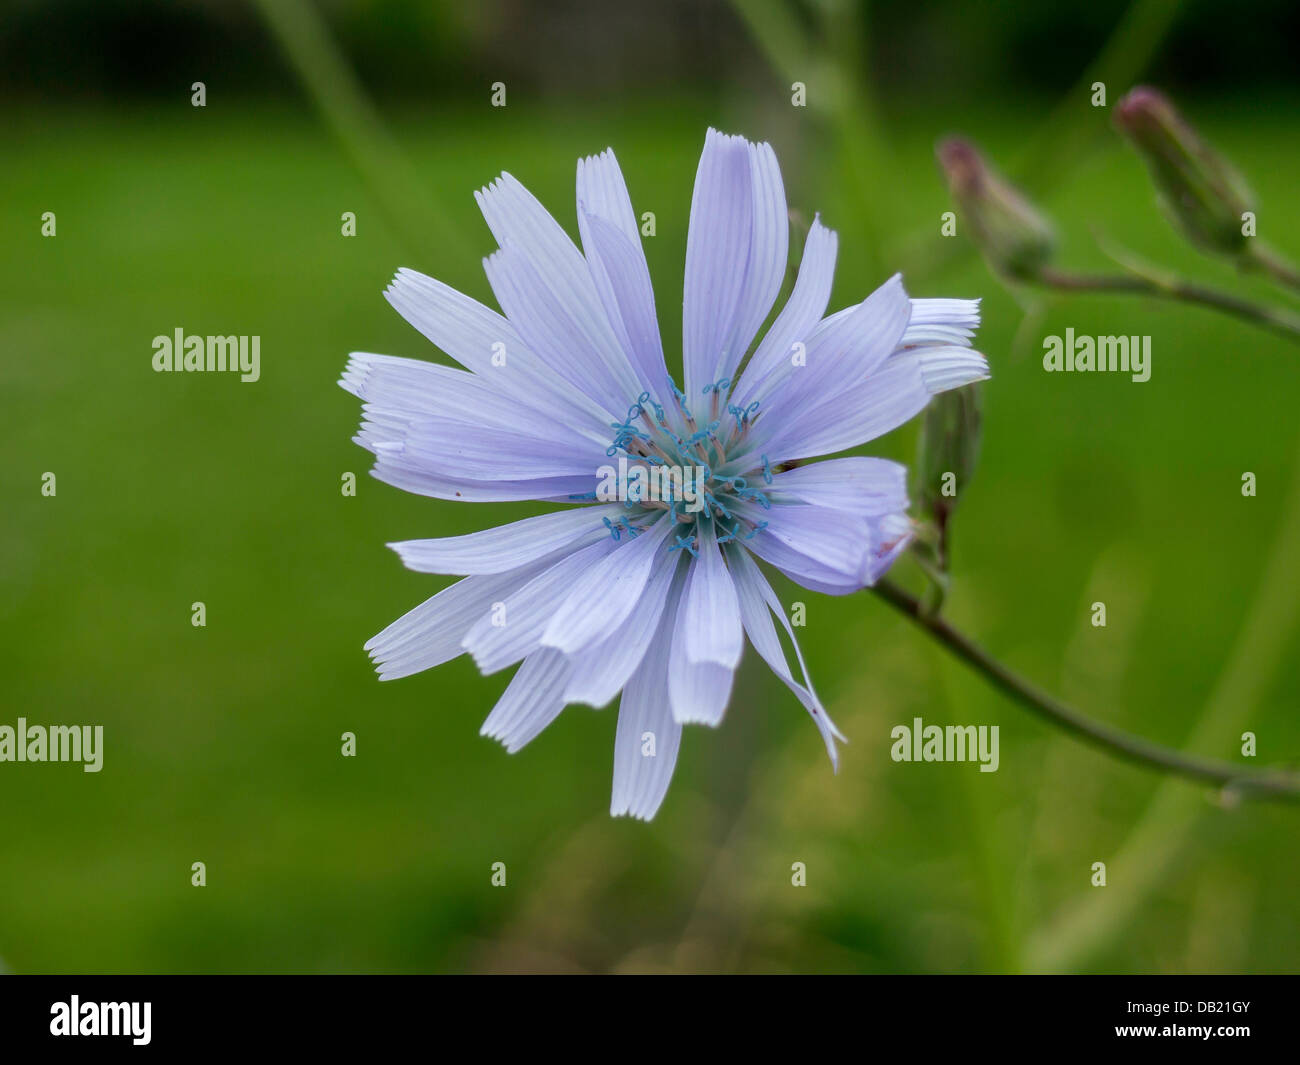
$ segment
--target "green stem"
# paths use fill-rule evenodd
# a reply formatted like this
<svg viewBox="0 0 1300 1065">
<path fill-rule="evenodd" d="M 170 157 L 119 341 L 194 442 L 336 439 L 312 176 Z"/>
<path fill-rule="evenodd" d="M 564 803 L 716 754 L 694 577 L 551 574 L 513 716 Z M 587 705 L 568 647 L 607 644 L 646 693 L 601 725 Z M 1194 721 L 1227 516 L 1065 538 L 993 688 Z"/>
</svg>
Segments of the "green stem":
<svg viewBox="0 0 1300 1065">
<path fill-rule="evenodd" d="M 1300 343 L 1300 316 L 1284 309 L 1261 306 L 1232 295 L 1172 277 L 1151 277 L 1134 274 L 1090 275 L 1045 268 L 1031 282 L 1060 292 L 1115 292 L 1154 296 L 1213 309 L 1242 319 L 1276 332 Z"/>
<path fill-rule="evenodd" d="M 1222 761 L 1184 754 L 1095 720 L 1061 702 L 1010 670 L 942 617 L 928 613 L 916 597 L 888 581 L 881 581 L 871 590 L 942 644 L 948 651 L 980 673 L 995 688 L 1039 716 L 1090 743 L 1134 763 L 1214 784 L 1233 791 L 1300 803 L 1300 775 L 1273 769 L 1255 770 Z"/>
<path fill-rule="evenodd" d="M 1295 291 L 1300 291 L 1300 268 L 1273 249 L 1264 243 L 1252 240 L 1245 258 L 1247 263 L 1258 267 L 1283 286 Z"/>
</svg>

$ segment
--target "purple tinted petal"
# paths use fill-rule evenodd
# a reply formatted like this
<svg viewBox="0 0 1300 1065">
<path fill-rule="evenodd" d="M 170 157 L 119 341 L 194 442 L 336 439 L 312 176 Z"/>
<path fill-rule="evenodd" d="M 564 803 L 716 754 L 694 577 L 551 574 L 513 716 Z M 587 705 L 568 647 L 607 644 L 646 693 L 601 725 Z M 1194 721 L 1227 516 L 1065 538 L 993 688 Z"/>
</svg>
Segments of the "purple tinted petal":
<svg viewBox="0 0 1300 1065">
<path fill-rule="evenodd" d="M 468 577 L 451 585 L 393 622 L 364 645 L 383 680 L 404 677 L 437 666 L 463 653 L 462 641 L 467 631 L 490 610 L 493 603 L 504 599 L 559 561 L 567 552 L 561 550 L 511 570 L 496 574 Z"/>
<path fill-rule="evenodd" d="M 715 371 L 726 356 L 724 348 L 733 335 L 743 295 L 753 228 L 753 195 L 749 147 L 743 138 L 726 136 L 710 128 L 698 166 L 690 214 L 683 300 L 683 350 L 685 385 L 688 404 L 696 400 L 704 386 L 716 382 Z"/>
<path fill-rule="evenodd" d="M 788 260 L 789 217 L 780 169 L 770 143 L 748 144 L 753 202 L 751 235 L 743 289 L 732 332 L 724 344 L 714 379 L 733 378 L 741 360 L 770 311 L 784 281 Z"/>
<path fill-rule="evenodd" d="M 521 433 L 549 443 L 561 442 L 575 450 L 585 450 L 594 455 L 603 452 L 609 441 L 608 421 L 598 422 L 594 416 L 575 418 L 573 409 L 562 409 L 530 387 L 518 395 L 511 389 L 518 384 L 512 368 L 502 368 L 484 376 L 433 363 L 399 357 L 353 352 L 339 385 L 365 402 L 367 414 L 392 415 L 399 425 L 421 415 L 477 424 L 506 432 Z"/>
<path fill-rule="evenodd" d="M 557 648 L 567 654 L 572 654 L 602 639 L 621 624 L 637 606 L 665 537 L 675 523 L 664 516 L 633 539 L 620 542 L 615 550 L 579 574 L 557 599 L 557 606 L 541 638 L 543 645 Z"/>
<path fill-rule="evenodd" d="M 566 547 L 575 550 L 609 535 L 602 518 L 616 519 L 625 511 L 620 503 L 554 512 L 461 536 L 403 541 L 388 544 L 399 556 L 407 569 L 428 573 L 479 574 L 496 573 L 521 566 Z"/>
<path fill-rule="evenodd" d="M 570 667 L 562 654 L 548 649 L 542 649 L 528 655 L 481 728 L 480 735 L 499 740 L 509 753 L 515 753 L 544 730 L 564 708 L 563 691 Z"/>
<path fill-rule="evenodd" d="M 429 470 L 423 464 L 406 461 L 401 454 L 386 454 L 379 452 L 370 474 L 377 479 L 405 491 L 440 499 L 474 502 L 493 502 L 530 500 L 570 503 L 592 490 L 591 475 L 534 478 L 530 480 L 472 480 Z"/>
<path fill-rule="evenodd" d="M 563 594 L 584 571 L 614 549 L 615 543 L 607 537 L 597 543 L 579 550 L 547 569 L 501 601 L 499 611 L 495 607 L 477 621 L 466 634 L 462 646 L 471 654 L 482 673 L 489 674 L 505 668 L 541 647 L 541 637 Z"/>
<path fill-rule="evenodd" d="M 781 384 L 770 393 L 766 406 L 767 421 L 759 424 L 778 426 L 777 432 L 783 432 L 808 408 L 863 380 L 883 363 L 897 347 L 910 318 L 911 304 L 899 276 L 895 275 L 848 313 L 834 316 L 821 324 L 808 339 L 805 364 L 792 369 Z"/>
<path fill-rule="evenodd" d="M 566 701 L 583 703 L 601 708 L 617 695 L 643 660 L 663 614 L 671 586 L 678 571 L 681 556 L 674 552 L 661 552 L 636 608 L 608 637 L 571 657 L 572 670 L 565 694 Z"/>
<path fill-rule="evenodd" d="M 772 669 L 796 696 L 809 713 L 822 736 L 834 769 L 838 770 L 838 755 L 835 739 L 843 740 L 812 687 L 791 626 L 777 597 L 757 565 L 740 545 L 732 544 L 727 547 L 727 557 L 736 581 L 743 624 L 751 643 Z M 773 612 L 782 619 L 804 675 L 804 685 L 795 681 L 771 619 Z"/>
<path fill-rule="evenodd" d="M 730 574 L 723 560 L 711 521 L 697 524 L 697 557 L 691 564 L 681 604 L 682 620 L 681 637 L 685 642 L 686 658 L 693 662 L 710 662 L 734 669 L 740 661 L 743 642 L 736 591 Z"/>
<path fill-rule="evenodd" d="M 605 429 L 608 414 L 585 393 L 551 371 L 527 346 L 514 328 L 505 318 L 455 290 L 413 270 L 401 269 L 384 294 L 401 315 L 439 348 L 507 396 L 583 427 Z"/>
<path fill-rule="evenodd" d="M 989 377 L 987 363 L 981 354 L 965 347 L 903 349 L 892 354 L 878 371 L 853 387 L 845 388 L 781 421 L 763 448 L 772 463 L 836 453 L 878 438 L 921 412 L 933 394 Z"/>
<path fill-rule="evenodd" d="M 550 288 L 545 271 L 532 263 L 513 245 L 508 244 L 484 261 L 484 268 L 497 299 L 524 341 L 554 372 L 599 403 L 610 414 L 622 414 L 641 388 L 608 322 L 593 285 L 590 295 L 596 310 L 579 316 Z M 593 324 L 599 315 L 599 327 Z"/>
<path fill-rule="evenodd" d="M 744 503 L 736 509 L 741 516 L 754 523 L 765 521 L 767 525 L 752 538 L 743 540 L 744 546 L 803 586 L 832 595 L 847 594 L 866 586 L 871 548 L 871 532 L 867 521 L 847 513 L 816 506 L 775 504 L 766 512 L 754 504 Z"/>
<path fill-rule="evenodd" d="M 652 819 L 661 804 L 671 780 L 680 743 L 681 729 L 664 697 L 664 678 L 670 675 L 670 656 L 681 584 L 674 582 L 656 631 L 648 646 L 644 657 L 624 689 L 620 704 L 616 736 L 610 812 L 612 816 L 628 815 L 644 820 Z"/>
<path fill-rule="evenodd" d="M 898 463 L 873 457 L 848 457 L 811 463 L 775 475 L 771 487 L 764 491 L 774 503 L 795 502 L 838 509 L 864 519 L 907 510 L 907 468 Z"/>
<path fill-rule="evenodd" d="M 585 218 L 584 243 L 593 275 L 597 279 L 601 298 L 642 383 L 661 404 L 666 404 L 672 397 L 657 320 L 651 279 L 638 238 L 630 238 L 602 218 L 581 216 Z"/>
<path fill-rule="evenodd" d="M 734 404 L 745 407 L 756 400 L 764 402 L 770 391 L 794 369 L 794 343 L 806 341 L 823 317 L 831 293 L 837 249 L 837 236 L 815 218 L 806 241 L 798 277 L 789 299 L 745 368 L 733 397 Z"/>
</svg>

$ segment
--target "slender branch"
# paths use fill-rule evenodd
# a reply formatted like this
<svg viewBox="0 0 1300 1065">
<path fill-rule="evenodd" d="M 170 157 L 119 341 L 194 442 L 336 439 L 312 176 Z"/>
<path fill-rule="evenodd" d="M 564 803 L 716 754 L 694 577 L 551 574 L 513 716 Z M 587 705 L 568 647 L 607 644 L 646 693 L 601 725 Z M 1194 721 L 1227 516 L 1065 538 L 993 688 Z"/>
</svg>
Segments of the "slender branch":
<svg viewBox="0 0 1300 1065">
<path fill-rule="evenodd" d="M 1273 280 L 1289 289 L 1300 292 L 1300 268 L 1267 245 L 1256 241 L 1251 241 L 1246 257 L 1246 261 L 1267 273 Z"/>
<path fill-rule="evenodd" d="M 1300 316 L 1285 309 L 1261 306 L 1230 294 L 1172 277 L 1153 277 L 1128 273 L 1108 275 L 1091 275 L 1046 268 L 1029 281 L 1062 292 L 1122 292 L 1160 297 L 1217 310 L 1251 322 L 1287 337 L 1293 341 L 1300 342 Z"/>
<path fill-rule="evenodd" d="M 1051 696 L 994 659 L 989 653 L 938 615 L 927 613 L 918 598 L 888 581 L 881 581 L 871 590 L 937 640 L 944 648 L 981 674 L 993 686 L 1034 713 L 1090 743 L 1137 764 L 1152 767 L 1221 786 L 1230 791 L 1258 794 L 1265 797 L 1300 803 L 1300 775 L 1273 769 L 1255 770 L 1223 761 L 1185 754 L 1094 720 Z"/>
</svg>

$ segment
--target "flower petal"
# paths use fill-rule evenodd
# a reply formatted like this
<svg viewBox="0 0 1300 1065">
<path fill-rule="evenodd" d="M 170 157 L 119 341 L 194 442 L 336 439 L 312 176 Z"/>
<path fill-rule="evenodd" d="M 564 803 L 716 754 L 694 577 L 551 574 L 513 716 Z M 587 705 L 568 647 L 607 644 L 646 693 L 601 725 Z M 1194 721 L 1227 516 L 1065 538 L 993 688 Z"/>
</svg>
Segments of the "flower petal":
<svg viewBox="0 0 1300 1065">
<path fill-rule="evenodd" d="M 579 228 L 588 266 L 608 319 L 643 384 L 662 404 L 671 399 L 651 280 L 635 216 L 623 177 L 612 148 L 599 155 L 579 160 L 576 180 Z"/>
<path fill-rule="evenodd" d="M 565 510 L 538 516 L 462 536 L 394 542 L 386 545 L 397 552 L 406 568 L 419 572 L 447 574 L 489 574 L 519 567 L 565 547 L 575 550 L 609 535 L 602 518 L 616 519 L 625 512 L 621 503 Z"/>
<path fill-rule="evenodd" d="M 815 218 L 808 234 L 797 279 L 789 299 L 747 364 L 731 397 L 734 404 L 744 408 L 756 400 L 764 403 L 771 390 L 795 368 L 793 362 L 794 344 L 806 341 L 823 317 L 831 293 L 837 250 L 837 234 L 825 227 Z"/>
<path fill-rule="evenodd" d="M 472 480 L 441 472 L 431 472 L 423 464 L 406 461 L 400 453 L 390 454 L 379 452 L 370 475 L 383 482 L 406 491 L 439 499 L 475 502 L 490 502 L 532 500 L 550 502 L 573 503 L 591 492 L 591 475 L 534 478 L 529 480 Z"/>
<path fill-rule="evenodd" d="M 493 371 L 498 376 L 484 376 L 421 360 L 358 352 L 352 352 L 339 385 L 365 402 L 368 412 L 395 416 L 401 424 L 421 414 L 463 422 L 467 420 L 509 432 L 526 434 L 543 443 L 564 442 L 575 450 L 586 449 L 593 455 L 602 453 L 610 440 L 609 422 L 576 417 L 574 411 L 556 406 L 531 387 L 516 395 L 511 389 L 520 382 L 502 370 Z"/>
<path fill-rule="evenodd" d="M 860 382 L 877 369 L 896 349 L 910 318 L 911 304 L 899 275 L 895 275 L 855 307 L 824 320 L 807 340 L 806 364 L 795 368 L 769 396 L 766 412 L 768 420 L 760 419 L 760 440 L 774 424 L 782 432 L 793 416 L 803 415 L 805 408 Z"/>
<path fill-rule="evenodd" d="M 773 565 L 802 586 L 831 595 L 849 594 L 867 585 L 872 532 L 867 521 L 846 512 L 800 504 L 774 504 L 766 511 L 747 501 L 736 506 L 736 512 L 751 523 L 766 522 L 766 526 L 742 543 L 754 554 Z"/>
<path fill-rule="evenodd" d="M 644 658 L 658 626 L 675 579 L 680 573 L 680 555 L 674 552 L 661 552 L 656 559 L 654 568 L 636 607 L 621 625 L 600 642 L 587 647 L 571 657 L 572 669 L 565 693 L 566 702 L 584 703 L 593 707 L 603 707 L 619 693 Z M 674 605 L 681 594 L 680 587 L 673 597 Z"/>
<path fill-rule="evenodd" d="M 405 268 L 399 271 L 384 294 L 388 301 L 411 325 L 452 358 L 528 410 L 537 407 L 586 430 L 597 428 L 604 432 L 609 415 L 581 389 L 572 385 L 552 371 L 524 342 L 513 325 L 503 316 L 455 290 L 416 271 Z"/>
<path fill-rule="evenodd" d="M 363 409 L 366 418 L 356 442 L 377 454 L 401 455 L 406 463 L 429 472 L 472 481 L 513 481 L 563 477 L 586 477 L 586 492 L 595 489 L 597 467 L 607 461 L 600 449 L 587 442 L 576 444 L 558 429 L 550 439 L 527 432 L 507 430 L 475 418 L 471 407 L 459 417 L 412 415 L 376 409 L 368 405 Z"/>
<path fill-rule="evenodd" d="M 646 649 L 645 655 L 624 689 L 620 702 L 616 735 L 610 812 L 613 817 L 627 815 L 647 821 L 653 818 L 661 804 L 671 780 L 679 748 L 682 727 L 674 718 L 663 692 L 664 678 L 670 675 L 670 657 L 681 582 L 674 582 L 657 628 Z"/>
<path fill-rule="evenodd" d="M 787 267 L 789 236 L 789 216 L 780 169 L 771 144 L 747 144 L 753 202 L 750 244 L 742 293 L 732 333 L 723 345 L 722 358 L 715 370 L 715 379 L 732 378 L 759 329 L 768 316 L 784 281 Z"/>
<path fill-rule="evenodd" d="M 616 545 L 608 536 L 596 543 L 570 554 L 503 599 L 498 610 L 494 609 L 480 618 L 465 635 L 462 645 L 472 656 L 483 674 L 490 674 L 505 668 L 537 650 L 541 643 L 541 636 L 555 610 L 555 605 L 579 575 L 614 549 Z"/>
<path fill-rule="evenodd" d="M 980 299 L 912 299 L 912 316 L 899 346 L 942 345 L 970 346 L 970 341 L 980 322 Z"/>
<path fill-rule="evenodd" d="M 823 401 L 790 413 L 761 448 L 756 447 L 752 459 L 762 450 L 774 465 L 789 460 L 831 454 L 855 447 L 884 435 L 919 413 L 934 394 L 989 377 L 985 356 L 964 346 L 905 348 L 889 356 L 879 370 L 857 385 L 831 392 Z"/>
<path fill-rule="evenodd" d="M 907 510 L 907 468 L 899 463 L 876 457 L 846 457 L 815 462 L 776 474 L 765 494 L 775 503 L 803 503 L 843 511 L 862 518 L 875 518 Z"/>
<path fill-rule="evenodd" d="M 558 716 L 565 706 L 563 691 L 570 667 L 562 654 L 544 648 L 527 656 L 481 728 L 480 734 L 500 741 L 509 753 L 515 753 L 539 734 Z"/>
<path fill-rule="evenodd" d="M 714 527 L 710 521 L 697 524 L 697 558 L 692 561 L 683 594 L 681 609 L 683 617 L 682 636 L 686 642 L 686 656 L 692 662 L 714 662 L 732 669 L 738 665 L 743 648 L 743 636 L 739 619 L 736 590 L 717 543 Z"/>
<path fill-rule="evenodd" d="M 698 555 L 691 563 L 679 608 L 671 653 L 669 691 L 674 717 L 680 723 L 700 723 L 716 726 L 722 719 L 735 671 L 743 651 L 743 635 L 736 589 L 721 555 L 711 523 L 701 523 L 696 539 Z"/>
<path fill-rule="evenodd" d="M 610 412 L 621 412 L 635 397 L 633 374 L 611 327 L 585 259 L 564 230 L 527 189 L 507 173 L 475 195 L 485 218 L 502 249 L 512 251 L 520 262 L 508 261 L 488 276 L 507 316 L 541 357 L 553 365 L 565 356 L 585 363 L 592 378 L 569 381 L 599 399 L 604 379 L 611 378 L 624 387 L 615 397 Z M 561 341 L 580 344 L 579 351 L 541 350 L 539 342 L 549 346 Z M 512 288 L 509 304 L 500 285 Z"/>
<path fill-rule="evenodd" d="M 583 239 L 592 272 L 597 281 L 602 301 L 640 380 L 661 405 L 667 406 L 672 396 L 659 330 L 651 281 L 639 238 L 630 238 L 603 218 L 583 214 Z"/>
<path fill-rule="evenodd" d="M 570 655 L 604 638 L 622 623 L 637 606 L 664 539 L 676 522 L 664 515 L 629 542 L 620 543 L 615 550 L 579 574 L 557 599 L 558 604 L 541 637 L 542 645 L 556 648 Z"/>
<path fill-rule="evenodd" d="M 911 542 L 914 534 L 913 524 L 905 513 L 893 513 L 871 521 L 873 546 L 868 575 L 868 583 L 873 585 L 882 577 Z"/>
<path fill-rule="evenodd" d="M 579 316 L 558 295 L 549 282 L 549 269 L 535 265 L 514 245 L 508 244 L 484 260 L 484 268 L 498 301 L 530 350 L 534 351 L 557 374 L 601 405 L 609 415 L 622 414 L 640 391 L 640 385 L 600 305 L 593 284 L 591 298 L 596 308 Z M 592 324 L 599 315 L 600 327 Z"/>
<path fill-rule="evenodd" d="M 694 402 L 704 386 L 716 382 L 715 372 L 725 359 L 725 346 L 734 336 L 745 287 L 753 228 L 753 194 L 750 155 L 746 140 L 709 130 L 698 167 L 691 206 L 686 256 L 683 307 L 683 350 L 686 402 Z"/>
<path fill-rule="evenodd" d="M 365 648 L 376 665 L 381 681 L 412 675 L 447 662 L 463 653 L 462 641 L 467 631 L 490 610 L 493 603 L 505 598 L 559 561 L 567 552 L 560 550 L 516 568 L 496 574 L 468 577 L 449 586 L 393 622 L 366 643 Z"/>
<path fill-rule="evenodd" d="M 726 550 L 729 564 L 735 577 L 743 623 L 752 645 L 773 671 L 788 686 L 808 712 L 821 733 L 834 769 L 838 771 L 838 752 L 834 741 L 845 739 L 834 725 L 812 687 L 793 629 L 777 596 L 755 562 L 739 544 L 728 544 Z M 772 613 L 781 618 L 793 646 L 804 676 L 804 685 L 795 681 L 771 619 Z"/>
<path fill-rule="evenodd" d="M 674 720 L 680 724 L 696 723 L 716 727 L 722 720 L 728 703 L 734 679 L 735 669 L 711 662 L 691 662 L 685 655 L 683 646 L 675 636 L 670 658 L 668 678 L 668 694 Z"/>
</svg>

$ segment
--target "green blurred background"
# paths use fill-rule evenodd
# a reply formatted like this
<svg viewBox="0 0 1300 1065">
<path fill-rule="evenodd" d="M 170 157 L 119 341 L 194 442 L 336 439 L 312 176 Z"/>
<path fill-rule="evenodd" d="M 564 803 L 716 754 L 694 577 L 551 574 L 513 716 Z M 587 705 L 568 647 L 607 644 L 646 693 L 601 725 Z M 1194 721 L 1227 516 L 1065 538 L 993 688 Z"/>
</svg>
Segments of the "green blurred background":
<svg viewBox="0 0 1300 1065">
<path fill-rule="evenodd" d="M 456 505 L 408 495 L 366 477 L 368 455 L 351 443 L 360 405 L 334 385 L 350 350 L 442 359 L 380 296 L 395 268 L 410 265 L 490 302 L 479 260 L 494 247 L 470 193 L 508 168 L 574 233 L 574 159 L 613 145 L 639 212 L 655 211 L 658 233 L 646 242 L 667 344 L 675 352 L 690 187 L 707 125 L 774 142 L 793 209 L 841 231 L 834 307 L 856 300 L 899 268 L 913 296 L 983 296 L 979 347 L 991 358 L 981 467 L 956 517 L 951 618 L 1014 667 L 1100 718 L 1172 745 L 1231 760 L 1251 728 L 1263 763 L 1293 763 L 1300 753 L 1294 588 L 1276 586 L 1300 549 L 1296 345 L 1209 312 L 1123 297 L 1056 299 L 1005 289 L 961 238 L 938 237 L 949 198 L 932 156 L 938 136 L 970 134 L 1056 217 L 1069 264 L 1104 268 L 1095 233 L 1193 276 L 1263 299 L 1276 292 L 1186 248 L 1157 211 L 1141 165 L 1089 101 L 1091 82 L 1106 81 L 1109 104 L 1139 80 L 1160 83 L 1251 180 L 1268 240 L 1300 253 L 1297 10 L 1293 3 L 773 3 L 283 2 L 9 2 L 0 7 L 0 98 L 6 132 L 0 180 L 0 403 L 4 516 L 0 527 L 0 722 L 103 723 L 105 768 L 0 763 L 0 965 L 11 971 L 1268 971 L 1300 970 L 1299 810 L 1231 802 L 1083 747 L 998 697 L 870 595 L 833 599 L 779 585 L 783 600 L 809 603 L 803 642 L 818 688 L 850 742 L 836 777 L 805 713 L 750 651 L 721 729 L 689 728 L 669 797 L 652 825 L 608 818 L 615 711 L 573 707 L 518 756 L 476 735 L 508 675 L 481 678 L 466 660 L 400 682 L 378 683 L 361 643 L 447 582 L 404 571 L 384 542 L 471 531 L 525 515 L 527 506 Z M 262 336 L 262 380 L 151 372 L 151 338 L 175 330 Z M 1000 724 L 1001 768 L 891 762 L 889 729 L 918 715 L 928 722 Z M 1153 336 L 1152 380 L 1042 373 L 1042 336 L 1075 332 Z M 868 450 L 911 461 L 914 424 Z M 793 80 L 808 84 L 810 107 L 790 107 Z M 358 757 L 340 757 L 341 732 L 357 733 Z M 508 107 L 488 106 L 494 81 L 507 84 Z M 1095 600 L 1107 602 L 1108 627 L 1088 624 Z M 43 211 L 57 213 L 57 238 L 40 236 Z M 357 213 L 357 236 L 340 236 L 341 212 Z M 207 107 L 191 107 L 191 82 L 206 82 Z M 57 473 L 58 496 L 41 497 L 42 472 Z M 190 626 L 193 601 L 206 602 L 207 628 Z M 207 863 L 207 887 L 190 886 L 193 861 Z M 1245 470 L 1258 475 L 1257 498 L 1240 495 Z M 1095 861 L 1107 862 L 1108 886 L 1090 886 Z M 807 863 L 807 887 L 790 885 L 794 861 Z M 494 861 L 508 867 L 506 888 L 489 884 Z M 339 492 L 346 471 L 359 475 L 355 499 Z"/>
</svg>

